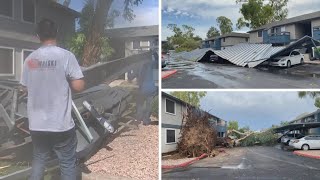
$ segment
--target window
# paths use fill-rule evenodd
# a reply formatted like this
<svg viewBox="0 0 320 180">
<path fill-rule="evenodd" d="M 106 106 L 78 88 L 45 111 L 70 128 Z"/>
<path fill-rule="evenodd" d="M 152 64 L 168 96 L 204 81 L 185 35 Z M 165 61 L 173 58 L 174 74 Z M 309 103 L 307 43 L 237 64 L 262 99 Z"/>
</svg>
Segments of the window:
<svg viewBox="0 0 320 180">
<path fill-rule="evenodd" d="M 137 50 L 149 50 L 150 48 L 150 42 L 148 41 L 139 41 L 135 40 L 134 42 L 133 40 L 133 45 L 132 49 Z"/>
<path fill-rule="evenodd" d="M 165 111 L 166 113 L 175 114 L 175 102 L 171 100 L 167 99 L 165 101 Z"/>
<path fill-rule="evenodd" d="M 14 49 L 10 48 L 8 48 L 0 47 L 0 74 L 3 75 L 13 75 L 14 73 Z"/>
<path fill-rule="evenodd" d="M 249 40 L 249 38 L 246 38 L 246 42 L 250 41 Z"/>
<path fill-rule="evenodd" d="M 258 31 L 258 37 L 262 37 L 262 31 Z"/>
<path fill-rule="evenodd" d="M 166 129 L 166 143 L 176 143 L 175 130 L 173 129 Z"/>
<path fill-rule="evenodd" d="M 225 42 L 225 38 L 223 38 L 223 42 Z"/>
<path fill-rule="evenodd" d="M 299 52 L 295 51 L 294 51 L 290 54 L 294 56 L 301 54 Z"/>
<path fill-rule="evenodd" d="M 22 59 L 23 57 L 23 63 L 29 55 L 34 51 L 30 50 L 23 50 L 22 52 L 23 54 Z"/>
<path fill-rule="evenodd" d="M 35 5 L 33 0 L 23 0 L 22 15 L 23 21 L 29 22 L 31 23 L 35 23 Z"/>
<path fill-rule="evenodd" d="M 0 16 L 1 15 L 9 17 L 13 17 L 13 0 L 1 0 L 0 12 Z"/>
<path fill-rule="evenodd" d="M 140 41 L 133 41 L 133 49 L 140 49 Z"/>
<path fill-rule="evenodd" d="M 142 49 L 143 50 L 149 50 L 150 46 L 150 42 L 148 41 L 140 41 L 140 46 Z"/>
</svg>

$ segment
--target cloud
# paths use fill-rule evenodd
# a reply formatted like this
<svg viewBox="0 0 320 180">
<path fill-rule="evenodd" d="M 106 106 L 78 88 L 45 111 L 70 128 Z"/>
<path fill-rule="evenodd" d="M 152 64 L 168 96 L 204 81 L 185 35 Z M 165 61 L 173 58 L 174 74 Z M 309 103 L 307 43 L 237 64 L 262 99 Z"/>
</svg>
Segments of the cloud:
<svg viewBox="0 0 320 180">
<path fill-rule="evenodd" d="M 201 35 L 202 38 L 205 38 L 206 33 L 211 26 L 216 26 L 216 18 L 220 16 L 225 16 L 232 20 L 234 25 L 234 29 L 236 29 L 235 24 L 236 26 L 237 19 L 242 15 L 238 12 L 242 4 L 236 4 L 234 0 L 196 0 L 198 1 L 190 0 L 163 0 L 162 3 L 163 22 L 168 18 L 177 16 L 176 12 L 181 12 L 176 19 L 176 24 L 182 24 L 195 25 L 196 33 L 197 34 Z M 289 11 L 288 18 L 308 13 L 314 12 L 320 10 L 320 0 L 290 0 L 288 3 L 288 7 Z M 190 23 L 190 21 L 195 21 L 193 22 L 201 21 L 201 24 L 199 25 L 195 23 Z M 185 17 L 190 19 L 188 21 L 180 17 Z M 239 31 L 247 31 L 247 28 L 244 28 Z M 162 39 L 166 39 L 166 36 L 162 38 Z"/>
<path fill-rule="evenodd" d="M 233 120 L 238 121 L 240 126 L 244 126 L 248 125 L 251 128 L 255 130 L 268 128 L 273 124 L 280 124 L 281 121 L 288 121 L 292 120 L 302 113 L 315 111 L 314 100 L 310 98 L 300 99 L 297 94 L 297 92 L 208 92 L 207 96 L 201 101 L 201 107 L 205 110 L 210 111 L 210 113 L 228 121 Z"/>
<path fill-rule="evenodd" d="M 134 13 L 136 16 L 132 22 L 126 21 L 121 17 L 117 18 L 116 22 L 115 23 L 115 28 L 127 27 L 138 26 L 159 25 L 159 16 L 158 7 L 137 7 L 134 9 Z"/>
</svg>

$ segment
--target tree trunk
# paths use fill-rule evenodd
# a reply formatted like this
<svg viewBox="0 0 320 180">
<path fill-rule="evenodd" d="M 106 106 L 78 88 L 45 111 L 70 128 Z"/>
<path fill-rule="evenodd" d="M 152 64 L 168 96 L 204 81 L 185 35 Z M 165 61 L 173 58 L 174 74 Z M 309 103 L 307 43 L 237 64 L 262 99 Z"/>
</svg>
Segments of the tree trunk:
<svg viewBox="0 0 320 180">
<path fill-rule="evenodd" d="M 98 0 L 96 6 L 95 12 L 93 16 L 93 19 L 89 28 L 89 32 L 86 43 L 85 43 L 83 55 L 82 60 L 83 64 L 82 65 L 86 67 L 94 64 L 97 63 L 100 57 L 101 53 L 101 37 L 103 37 L 105 32 L 105 29 L 106 19 L 111 6 L 113 0 Z"/>
</svg>

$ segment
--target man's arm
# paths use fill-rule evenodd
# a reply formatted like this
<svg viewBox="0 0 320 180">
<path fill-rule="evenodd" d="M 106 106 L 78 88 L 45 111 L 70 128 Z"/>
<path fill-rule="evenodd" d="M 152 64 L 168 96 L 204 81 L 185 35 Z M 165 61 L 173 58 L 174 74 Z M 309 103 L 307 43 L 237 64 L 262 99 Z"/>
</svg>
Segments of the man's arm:
<svg viewBox="0 0 320 180">
<path fill-rule="evenodd" d="M 78 93 L 84 90 L 85 86 L 85 81 L 82 79 L 79 79 L 75 80 L 71 80 L 70 83 L 71 88 L 74 92 Z"/>
<path fill-rule="evenodd" d="M 80 67 L 74 55 L 72 53 L 71 56 L 70 56 L 67 68 L 67 76 L 69 83 L 70 87 L 74 92 L 78 93 L 84 90 L 85 86 L 85 81 L 83 80 L 83 76 L 84 77 Z"/>
</svg>

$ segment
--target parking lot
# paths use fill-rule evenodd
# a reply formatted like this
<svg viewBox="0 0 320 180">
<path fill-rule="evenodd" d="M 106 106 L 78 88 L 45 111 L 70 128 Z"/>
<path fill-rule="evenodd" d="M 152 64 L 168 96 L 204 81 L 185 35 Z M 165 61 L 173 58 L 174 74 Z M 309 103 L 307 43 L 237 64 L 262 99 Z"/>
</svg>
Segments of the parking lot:
<svg viewBox="0 0 320 180">
<path fill-rule="evenodd" d="M 233 65 L 225 64 L 203 63 L 193 62 L 189 62 L 186 64 L 176 64 L 176 62 L 169 62 L 168 69 L 178 69 L 177 73 L 162 81 L 162 87 L 165 88 L 258 88 L 271 89 L 278 88 L 293 89 L 300 88 L 311 89 L 320 87 L 320 64 L 309 64 L 297 65 L 290 68 L 268 67 L 247 68 Z"/>
<path fill-rule="evenodd" d="M 241 147 L 230 149 L 226 153 L 213 158 L 207 158 L 199 161 L 186 168 L 177 169 L 164 172 L 162 175 L 163 179 L 240 179 L 314 179 L 318 179 L 320 176 L 320 164 L 318 159 L 312 159 L 295 155 L 292 151 L 285 151 L 278 147 L 270 147 L 256 146 L 254 147 Z"/>
</svg>

